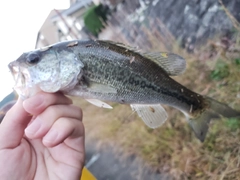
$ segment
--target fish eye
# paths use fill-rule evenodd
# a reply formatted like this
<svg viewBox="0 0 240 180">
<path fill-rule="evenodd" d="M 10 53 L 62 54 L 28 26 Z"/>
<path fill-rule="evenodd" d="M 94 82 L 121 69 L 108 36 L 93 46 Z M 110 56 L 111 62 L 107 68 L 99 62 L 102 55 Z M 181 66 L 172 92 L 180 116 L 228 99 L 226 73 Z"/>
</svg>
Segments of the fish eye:
<svg viewBox="0 0 240 180">
<path fill-rule="evenodd" d="M 40 58 L 38 54 L 32 53 L 34 54 L 30 54 L 27 58 L 27 62 L 30 64 L 35 64 L 39 62 L 40 60 Z"/>
</svg>

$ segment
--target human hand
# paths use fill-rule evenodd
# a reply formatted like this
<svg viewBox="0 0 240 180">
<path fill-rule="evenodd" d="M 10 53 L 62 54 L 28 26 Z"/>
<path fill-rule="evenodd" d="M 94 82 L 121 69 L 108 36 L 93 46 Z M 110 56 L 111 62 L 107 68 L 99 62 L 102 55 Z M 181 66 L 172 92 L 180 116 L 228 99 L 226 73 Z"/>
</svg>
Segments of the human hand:
<svg viewBox="0 0 240 180">
<path fill-rule="evenodd" d="M 85 156 L 84 143 L 84 127 L 82 123 L 82 112 L 80 108 L 72 105 L 72 101 L 61 93 L 56 93 L 52 94 L 46 93 L 38 93 L 38 94 L 24 101 L 19 98 L 17 102 L 8 112 L 0 125 L 0 175 L 1 179 L 6 180 L 24 179 L 28 180 L 33 179 L 80 179 L 81 173 L 84 163 Z"/>
</svg>

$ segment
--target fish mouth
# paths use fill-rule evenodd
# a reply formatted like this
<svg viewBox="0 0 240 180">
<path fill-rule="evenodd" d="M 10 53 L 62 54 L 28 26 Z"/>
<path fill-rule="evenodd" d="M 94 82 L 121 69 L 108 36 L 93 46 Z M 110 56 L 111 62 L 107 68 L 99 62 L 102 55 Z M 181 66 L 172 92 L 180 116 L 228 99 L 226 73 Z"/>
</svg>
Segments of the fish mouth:
<svg viewBox="0 0 240 180">
<path fill-rule="evenodd" d="M 17 62 L 13 62 L 8 65 L 8 66 L 15 82 L 14 89 L 18 94 L 18 95 L 24 99 L 29 96 L 29 95 L 27 88 L 27 79 L 30 77 L 29 74 L 25 68 L 21 68 L 18 64 Z"/>
<path fill-rule="evenodd" d="M 21 75 L 20 66 L 16 65 L 17 64 L 13 62 L 8 65 L 8 66 L 13 77 L 15 82 L 17 82 L 19 78 L 20 73 Z"/>
</svg>

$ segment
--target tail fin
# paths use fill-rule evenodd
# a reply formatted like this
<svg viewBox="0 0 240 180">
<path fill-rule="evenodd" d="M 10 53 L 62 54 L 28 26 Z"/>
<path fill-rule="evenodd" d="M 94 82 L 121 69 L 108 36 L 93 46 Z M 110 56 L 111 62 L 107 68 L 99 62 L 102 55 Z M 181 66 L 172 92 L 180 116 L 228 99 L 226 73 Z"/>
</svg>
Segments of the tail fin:
<svg viewBox="0 0 240 180">
<path fill-rule="evenodd" d="M 197 118 L 190 118 L 189 121 L 190 125 L 192 128 L 197 138 L 202 142 L 204 141 L 206 135 L 208 130 L 208 126 L 209 122 L 213 119 L 220 118 L 221 116 L 219 115 L 221 115 L 227 118 L 236 117 L 240 117 L 240 112 L 233 109 L 226 105 L 208 97 L 205 97 L 205 99 L 209 105 L 209 107 L 202 112 Z"/>
</svg>

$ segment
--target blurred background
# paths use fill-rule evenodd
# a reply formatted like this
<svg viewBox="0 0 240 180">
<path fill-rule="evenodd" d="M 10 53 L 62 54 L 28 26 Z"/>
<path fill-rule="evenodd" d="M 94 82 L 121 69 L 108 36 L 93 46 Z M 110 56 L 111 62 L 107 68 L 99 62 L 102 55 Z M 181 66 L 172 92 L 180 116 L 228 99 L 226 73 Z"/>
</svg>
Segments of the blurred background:
<svg viewBox="0 0 240 180">
<path fill-rule="evenodd" d="M 66 8 L 55 8 L 58 2 L 53 3 L 47 14 L 45 9 L 45 16 L 41 13 L 42 22 L 38 24 L 38 31 L 35 31 L 35 39 L 29 50 L 46 46 L 61 41 L 76 39 L 100 39 L 117 41 L 140 49 L 144 52 L 155 51 L 174 52 L 186 58 L 188 64 L 186 72 L 175 79 L 190 89 L 203 95 L 207 95 L 240 111 L 240 4 L 240 0 L 130 0 L 70 0 Z M 204 143 L 200 143 L 195 137 L 185 120 L 185 117 L 178 111 L 166 106 L 169 116 L 168 121 L 161 127 L 157 129 L 149 129 L 131 110 L 128 105 L 111 104 L 115 109 L 109 110 L 98 108 L 79 98 L 74 98 L 74 103 L 82 107 L 84 114 L 84 122 L 86 129 L 86 135 L 87 157 L 86 166 L 99 180 L 112 179 L 205 179 L 240 179 L 240 119 L 225 119 L 217 120 L 210 124 L 209 132 Z M 17 97 L 9 91 L 10 95 L 2 101 L 1 107 Z M 24 30 L 27 33 L 32 32 L 31 25 L 32 21 L 24 19 L 27 25 Z M 5 49 L 15 43 L 9 38 L 10 43 Z M 47 7 L 48 2 L 41 3 Z M 25 35 L 25 39 L 30 38 Z"/>
</svg>

